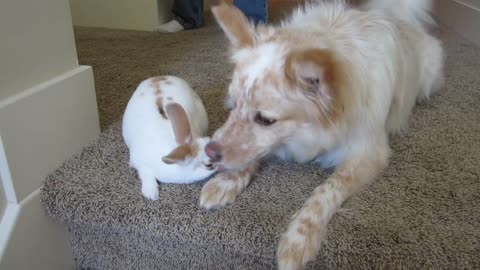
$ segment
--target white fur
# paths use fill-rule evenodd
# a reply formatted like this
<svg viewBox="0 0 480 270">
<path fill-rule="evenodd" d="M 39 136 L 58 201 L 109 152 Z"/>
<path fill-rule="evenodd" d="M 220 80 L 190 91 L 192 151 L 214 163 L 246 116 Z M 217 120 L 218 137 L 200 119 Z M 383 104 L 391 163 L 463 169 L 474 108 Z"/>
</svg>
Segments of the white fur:
<svg viewBox="0 0 480 270">
<path fill-rule="evenodd" d="M 207 113 L 201 100 L 197 95 L 183 79 L 172 76 L 168 76 L 169 85 L 163 81 L 159 82 L 164 105 L 173 102 L 180 104 L 186 112 L 189 120 L 192 138 L 197 142 L 200 150 L 199 155 L 183 163 L 167 165 L 161 159 L 178 146 L 175 137 L 170 119 L 164 119 L 159 112 L 156 102 L 157 98 L 155 94 L 156 89 L 150 78 L 140 84 L 132 96 L 127 106 L 123 120 L 123 136 L 130 153 L 130 165 L 137 170 L 142 183 L 142 194 L 149 199 L 158 199 L 158 188 L 156 180 L 166 183 L 190 183 L 204 179 L 211 175 L 215 171 L 206 169 L 203 163 L 208 163 L 209 159 L 203 150 L 210 138 L 205 137 L 208 127 Z"/>
</svg>

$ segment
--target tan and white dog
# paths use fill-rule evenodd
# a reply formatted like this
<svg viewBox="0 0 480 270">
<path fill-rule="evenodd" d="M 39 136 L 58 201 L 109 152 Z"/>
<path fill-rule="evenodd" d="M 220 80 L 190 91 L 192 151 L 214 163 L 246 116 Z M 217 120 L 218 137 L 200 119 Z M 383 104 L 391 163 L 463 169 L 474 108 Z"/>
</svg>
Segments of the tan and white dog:
<svg viewBox="0 0 480 270">
<path fill-rule="evenodd" d="M 213 136 L 213 141 L 206 146 L 207 155 L 225 170 L 209 181 L 201 191 L 200 205 L 207 209 L 217 208 L 233 202 L 249 183 L 257 162 L 265 156 L 273 154 L 281 158 L 302 162 L 316 161 L 327 167 L 335 167 L 334 173 L 312 193 L 310 197 L 293 217 L 278 246 L 277 255 L 279 269 L 300 269 L 315 257 L 325 236 L 327 224 L 345 200 L 373 182 L 387 165 L 390 154 L 388 136 L 405 128 L 416 101 L 428 97 L 442 86 L 444 57 L 441 43 L 427 32 L 427 27 L 432 21 L 428 14 L 431 4 L 431 0 L 371 0 L 359 8 L 351 8 L 343 1 L 317 1 L 300 8 L 278 26 L 267 25 L 254 27 L 237 8 L 224 4 L 213 7 L 212 12 L 231 43 L 233 60 L 235 67 L 228 94 L 231 111 L 226 122 Z"/>
</svg>

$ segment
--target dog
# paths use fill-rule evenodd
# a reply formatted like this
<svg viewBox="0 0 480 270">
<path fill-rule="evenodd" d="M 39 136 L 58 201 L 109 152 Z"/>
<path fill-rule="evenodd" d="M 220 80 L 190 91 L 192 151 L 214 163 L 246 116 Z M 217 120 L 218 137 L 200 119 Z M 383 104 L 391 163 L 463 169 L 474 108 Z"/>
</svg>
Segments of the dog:
<svg viewBox="0 0 480 270">
<path fill-rule="evenodd" d="M 230 42 L 232 60 L 235 66 L 228 90 L 227 104 L 230 108 L 228 119 L 213 135 L 212 141 L 205 148 L 206 153 L 223 171 L 207 182 L 202 189 L 200 196 L 200 206 L 206 209 L 215 209 L 233 202 L 248 185 L 259 161 L 271 155 L 301 163 L 318 162 L 324 167 L 334 167 L 332 175 L 316 189 L 292 218 L 277 247 L 278 269 L 301 269 L 316 256 L 325 237 L 327 225 L 344 201 L 372 183 L 388 164 L 390 155 L 389 136 L 405 130 L 413 107 L 419 101 L 427 98 L 442 87 L 444 55 L 441 42 L 427 32 L 433 21 L 429 14 L 431 0 L 371 0 L 358 7 L 349 6 L 345 1 L 318 1 L 309 3 L 296 9 L 293 14 L 278 25 L 252 25 L 237 8 L 223 3 L 212 8 L 212 13 Z"/>
</svg>

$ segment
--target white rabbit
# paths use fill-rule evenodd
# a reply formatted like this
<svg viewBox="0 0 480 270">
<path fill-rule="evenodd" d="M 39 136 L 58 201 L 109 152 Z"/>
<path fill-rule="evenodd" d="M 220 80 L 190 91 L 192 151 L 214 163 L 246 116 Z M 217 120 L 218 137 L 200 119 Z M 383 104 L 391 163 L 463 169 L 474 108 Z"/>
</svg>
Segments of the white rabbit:
<svg viewBox="0 0 480 270">
<path fill-rule="evenodd" d="M 215 166 L 207 156 L 204 150 L 205 145 L 209 142 L 210 138 L 205 136 L 208 128 L 208 120 L 205 108 L 200 98 L 191 88 L 187 82 L 180 78 L 172 76 L 161 76 L 147 79 L 140 83 L 129 101 L 123 117 L 123 138 L 130 151 L 130 166 L 137 170 L 142 186 L 142 193 L 146 198 L 154 200 L 159 199 L 159 194 L 157 181 L 165 183 L 190 183 L 204 179 L 213 174 L 216 170 Z"/>
</svg>

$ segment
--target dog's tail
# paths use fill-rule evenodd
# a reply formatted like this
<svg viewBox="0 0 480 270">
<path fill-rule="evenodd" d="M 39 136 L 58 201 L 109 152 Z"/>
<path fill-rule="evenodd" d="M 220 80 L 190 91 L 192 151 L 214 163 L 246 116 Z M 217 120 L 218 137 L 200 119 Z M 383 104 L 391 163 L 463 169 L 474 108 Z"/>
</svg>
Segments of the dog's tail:
<svg viewBox="0 0 480 270">
<path fill-rule="evenodd" d="M 364 3 L 364 8 L 369 9 L 384 9 L 388 11 L 391 15 L 397 18 L 417 25 L 428 26 L 434 25 L 435 23 L 433 19 L 430 15 L 430 11 L 432 10 L 433 2 L 432 0 L 367 0 L 365 4 Z"/>
</svg>

